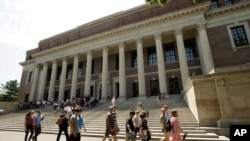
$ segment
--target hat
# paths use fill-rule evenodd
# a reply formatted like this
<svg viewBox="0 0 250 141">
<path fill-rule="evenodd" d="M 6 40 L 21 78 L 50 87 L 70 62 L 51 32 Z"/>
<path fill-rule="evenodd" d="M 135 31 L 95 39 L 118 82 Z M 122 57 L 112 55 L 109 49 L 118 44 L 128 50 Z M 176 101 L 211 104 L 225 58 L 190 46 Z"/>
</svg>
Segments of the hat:
<svg viewBox="0 0 250 141">
<path fill-rule="evenodd" d="M 109 106 L 109 110 L 115 108 L 113 106 Z"/>
</svg>

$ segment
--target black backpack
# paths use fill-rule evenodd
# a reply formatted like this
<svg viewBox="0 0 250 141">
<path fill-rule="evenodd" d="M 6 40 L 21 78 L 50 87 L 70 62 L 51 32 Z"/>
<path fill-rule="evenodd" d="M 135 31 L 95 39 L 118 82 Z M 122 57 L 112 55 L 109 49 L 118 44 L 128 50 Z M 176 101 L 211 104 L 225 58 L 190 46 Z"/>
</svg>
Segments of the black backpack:
<svg viewBox="0 0 250 141">
<path fill-rule="evenodd" d="M 165 125 L 165 130 L 168 131 L 168 132 L 172 130 L 172 126 L 170 122 L 170 119 L 168 119 Z"/>
</svg>

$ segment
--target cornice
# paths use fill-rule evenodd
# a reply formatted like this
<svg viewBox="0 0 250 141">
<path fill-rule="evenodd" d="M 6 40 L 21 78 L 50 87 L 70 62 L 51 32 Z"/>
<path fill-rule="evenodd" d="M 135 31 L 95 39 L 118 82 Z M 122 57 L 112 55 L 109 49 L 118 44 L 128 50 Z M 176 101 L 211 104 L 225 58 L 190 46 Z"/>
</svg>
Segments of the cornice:
<svg viewBox="0 0 250 141">
<path fill-rule="evenodd" d="M 24 66 L 32 64 L 36 63 L 35 62 L 35 60 L 33 58 L 32 60 L 28 60 L 20 63 L 19 64 L 24 67 Z"/>
<path fill-rule="evenodd" d="M 160 16 L 145 20 L 137 23 L 131 24 L 115 29 L 111 30 L 101 33 L 90 36 L 89 36 L 86 38 L 81 39 L 65 44 L 58 46 L 54 48 L 48 49 L 44 51 L 33 54 L 32 57 L 36 58 L 40 56 L 46 55 L 46 54 L 74 47 L 83 45 L 87 46 L 99 40 L 103 40 L 117 36 L 120 34 L 124 34 L 126 32 L 130 32 L 139 28 L 141 28 L 151 26 L 160 23 L 168 21 L 173 21 L 178 20 L 182 18 L 194 15 L 202 14 L 203 15 L 208 11 L 210 6 L 210 2 L 205 2 L 203 3 L 202 3 L 177 11 L 165 14 L 164 14 Z"/>
<path fill-rule="evenodd" d="M 224 14 L 232 13 L 239 10 L 249 9 L 250 5 L 250 1 L 248 0 L 247 1 L 241 2 L 236 3 L 228 6 L 226 6 L 219 8 L 215 9 L 211 9 L 210 11 L 206 13 L 206 17 L 209 18 L 210 18 L 223 15 Z"/>
</svg>

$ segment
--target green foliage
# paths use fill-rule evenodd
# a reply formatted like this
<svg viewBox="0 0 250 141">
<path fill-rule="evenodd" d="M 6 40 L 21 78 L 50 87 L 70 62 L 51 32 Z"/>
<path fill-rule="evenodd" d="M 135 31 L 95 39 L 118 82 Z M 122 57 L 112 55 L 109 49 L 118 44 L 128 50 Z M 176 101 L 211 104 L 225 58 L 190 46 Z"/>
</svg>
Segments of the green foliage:
<svg viewBox="0 0 250 141">
<path fill-rule="evenodd" d="M 164 6 L 168 1 L 172 1 L 170 0 L 145 0 L 146 3 L 150 5 L 157 4 L 161 5 L 159 6 Z M 199 3 L 205 1 L 203 0 L 192 0 L 194 4 L 195 3 Z"/>
<path fill-rule="evenodd" d="M 1 84 L 0 89 L 4 91 L 7 95 L 3 95 L 3 100 L 5 101 L 9 101 L 7 102 L 11 101 L 15 101 L 19 90 L 19 84 L 17 80 L 11 80 L 5 83 L 6 84 Z"/>
</svg>

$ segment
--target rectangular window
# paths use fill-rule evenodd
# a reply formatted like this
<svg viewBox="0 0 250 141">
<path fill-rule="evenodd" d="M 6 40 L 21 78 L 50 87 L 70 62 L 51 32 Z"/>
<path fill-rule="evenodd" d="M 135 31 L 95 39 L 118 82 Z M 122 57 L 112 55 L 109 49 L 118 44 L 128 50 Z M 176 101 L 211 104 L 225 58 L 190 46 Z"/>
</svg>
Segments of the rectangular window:
<svg viewBox="0 0 250 141">
<path fill-rule="evenodd" d="M 196 51 L 195 46 L 195 44 L 193 39 L 188 39 L 190 40 L 186 40 L 184 41 L 185 49 L 187 60 L 190 60 L 197 57 L 196 53 L 197 55 Z"/>
<path fill-rule="evenodd" d="M 72 77 L 72 72 L 73 74 L 72 69 L 72 65 L 68 65 L 67 68 L 67 74 L 66 78 L 69 79 L 73 78 Z"/>
<path fill-rule="evenodd" d="M 250 32 L 248 22 L 239 23 L 237 22 L 235 23 L 227 26 L 227 29 L 229 36 L 233 51 L 237 51 L 237 49 L 248 47 L 249 47 L 250 39 Z"/>
<path fill-rule="evenodd" d="M 32 81 L 33 75 L 33 71 L 30 71 L 28 77 L 28 83 L 31 83 Z"/>
<path fill-rule="evenodd" d="M 234 4 L 233 3 L 232 0 L 224 0 L 224 2 L 225 6 L 230 5 Z"/>
<path fill-rule="evenodd" d="M 233 27 L 231 29 L 231 35 L 232 35 L 235 46 L 235 47 L 239 47 L 249 45 L 249 44 L 246 33 L 244 29 L 244 27 L 242 24 L 241 26 Z"/>
<path fill-rule="evenodd" d="M 79 63 L 78 72 L 78 78 L 82 77 L 83 73 L 82 64 L 82 62 Z"/>
<path fill-rule="evenodd" d="M 92 65 L 91 74 L 94 74 L 94 66 L 95 62 L 96 61 L 92 60 Z"/>
<path fill-rule="evenodd" d="M 174 47 L 174 44 L 173 43 L 165 45 L 165 62 L 170 63 L 171 62 L 175 62 L 176 60 L 176 55 Z"/>
<path fill-rule="evenodd" d="M 137 63 L 137 51 L 135 50 L 136 51 L 131 51 L 131 67 L 133 68 L 137 68 L 138 64 Z"/>
<path fill-rule="evenodd" d="M 212 0 L 211 3 L 211 9 L 215 9 L 219 8 L 218 0 Z"/>
<path fill-rule="evenodd" d="M 58 67 L 57 72 L 57 76 L 56 80 L 60 80 L 61 79 L 61 75 L 62 67 Z"/>
<path fill-rule="evenodd" d="M 148 65 L 153 65 L 157 64 L 157 59 L 156 48 L 155 47 L 151 47 L 147 49 L 148 55 Z"/>
<path fill-rule="evenodd" d="M 116 70 L 119 70 L 119 54 L 116 54 L 115 58 L 116 56 Z"/>
</svg>

